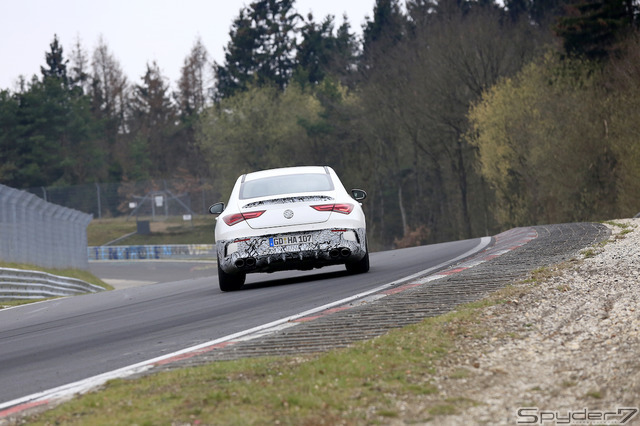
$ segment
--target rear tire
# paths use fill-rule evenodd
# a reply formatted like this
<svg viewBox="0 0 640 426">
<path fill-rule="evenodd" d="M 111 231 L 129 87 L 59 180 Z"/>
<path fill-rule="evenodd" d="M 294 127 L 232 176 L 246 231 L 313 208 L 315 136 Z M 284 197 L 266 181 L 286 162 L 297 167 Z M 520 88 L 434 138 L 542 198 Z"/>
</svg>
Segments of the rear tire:
<svg viewBox="0 0 640 426">
<path fill-rule="evenodd" d="M 246 279 L 246 273 L 229 274 L 223 271 L 218 262 L 218 269 L 219 287 L 221 291 L 225 292 L 232 291 L 236 291 L 241 289 Z"/>
<path fill-rule="evenodd" d="M 354 274 L 359 274 L 368 272 L 370 268 L 369 258 L 369 254 L 367 249 L 364 256 L 360 261 L 346 263 L 346 268 L 349 273 Z"/>
</svg>

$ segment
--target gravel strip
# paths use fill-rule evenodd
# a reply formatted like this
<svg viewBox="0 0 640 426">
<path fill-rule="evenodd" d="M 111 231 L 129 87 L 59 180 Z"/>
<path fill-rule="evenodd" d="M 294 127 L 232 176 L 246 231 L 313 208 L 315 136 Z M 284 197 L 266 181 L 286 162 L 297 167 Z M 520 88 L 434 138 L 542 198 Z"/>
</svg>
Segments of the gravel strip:
<svg viewBox="0 0 640 426">
<path fill-rule="evenodd" d="M 583 252 L 579 258 L 559 265 L 552 276 L 534 284 L 519 284 L 523 292 L 511 302 L 484 309 L 480 324 L 489 331 L 483 339 L 459 340 L 457 351 L 438 366 L 436 378 L 441 398 L 468 402 L 458 415 L 436 417 L 432 424 L 442 425 L 479 424 L 578 424 L 585 414 L 601 420 L 581 424 L 604 424 L 604 413 L 610 413 L 607 419 L 617 424 L 634 411 L 619 408 L 640 408 L 640 243 L 639 218 L 614 221 L 629 227 L 607 225 L 613 234 L 608 243 Z M 426 400 L 421 403 L 416 401 L 405 415 L 410 418 L 420 418 L 427 404 Z M 624 424 L 639 424 L 639 414 Z"/>
</svg>

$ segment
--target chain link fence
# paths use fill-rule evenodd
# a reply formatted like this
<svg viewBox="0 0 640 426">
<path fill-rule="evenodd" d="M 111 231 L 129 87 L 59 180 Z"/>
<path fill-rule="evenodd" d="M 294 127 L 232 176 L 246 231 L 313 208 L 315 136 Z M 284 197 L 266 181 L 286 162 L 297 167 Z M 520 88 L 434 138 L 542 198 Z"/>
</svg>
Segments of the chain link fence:
<svg viewBox="0 0 640 426">
<path fill-rule="evenodd" d="M 74 209 L 68 208 L 45 201 L 28 192 L 14 189 L 0 184 L 0 259 L 7 262 L 26 263 L 51 268 L 71 268 L 86 269 L 88 265 L 87 254 L 87 226 L 92 219 L 91 215 Z"/>
<path fill-rule="evenodd" d="M 134 182 L 110 183 L 99 183 L 58 187 L 36 187 L 25 190 L 46 201 L 91 214 L 97 219 L 127 216 L 136 217 L 145 217 L 194 215 L 207 214 L 209 205 L 221 200 L 221 195 L 212 182 L 207 181 L 184 179 L 172 179 L 170 180 L 154 180 Z"/>
</svg>

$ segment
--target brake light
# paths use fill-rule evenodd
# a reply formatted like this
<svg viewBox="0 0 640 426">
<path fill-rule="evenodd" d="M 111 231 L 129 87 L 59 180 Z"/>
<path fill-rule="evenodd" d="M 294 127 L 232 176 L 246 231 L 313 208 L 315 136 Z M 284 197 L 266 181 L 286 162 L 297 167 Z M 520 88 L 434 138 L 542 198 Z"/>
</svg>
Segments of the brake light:
<svg viewBox="0 0 640 426">
<path fill-rule="evenodd" d="M 232 226 L 245 220 L 256 218 L 262 215 L 266 211 L 265 210 L 261 211 L 257 211 L 241 213 L 234 214 L 226 216 L 223 219 L 228 226 Z"/>
<path fill-rule="evenodd" d="M 328 205 L 320 205 L 310 206 L 313 208 L 318 211 L 326 211 L 330 212 L 333 211 L 334 204 L 330 204 Z"/>
<path fill-rule="evenodd" d="M 334 207 L 333 211 L 336 212 L 344 214 L 350 214 L 352 211 L 354 207 L 352 204 L 344 203 L 346 204 L 338 204 L 334 205 Z"/>
<path fill-rule="evenodd" d="M 336 212 L 349 215 L 353 211 L 354 205 L 347 203 L 342 204 L 334 204 L 316 205 L 311 207 L 318 211 L 329 212 Z"/>
</svg>

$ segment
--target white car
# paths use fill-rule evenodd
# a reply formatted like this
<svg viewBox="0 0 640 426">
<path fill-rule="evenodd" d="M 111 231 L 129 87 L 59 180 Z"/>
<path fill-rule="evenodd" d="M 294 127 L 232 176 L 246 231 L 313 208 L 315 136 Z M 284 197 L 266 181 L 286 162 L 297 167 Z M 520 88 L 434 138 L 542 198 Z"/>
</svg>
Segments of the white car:
<svg viewBox="0 0 640 426">
<path fill-rule="evenodd" d="M 287 270 L 305 270 L 343 263 L 350 273 L 363 273 L 369 271 L 369 258 L 367 246 L 365 217 L 360 203 L 366 196 L 366 192 L 358 189 L 347 192 L 333 169 L 325 166 L 306 166 L 275 169 L 249 173 L 238 177 L 226 207 L 223 202 L 212 205 L 209 210 L 211 214 L 220 214 L 216 219 L 215 234 L 218 264 L 219 287 L 223 291 L 239 290 L 244 284 L 247 273 Z"/>
</svg>

